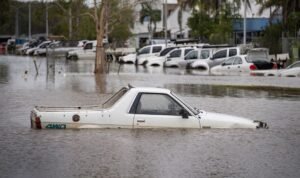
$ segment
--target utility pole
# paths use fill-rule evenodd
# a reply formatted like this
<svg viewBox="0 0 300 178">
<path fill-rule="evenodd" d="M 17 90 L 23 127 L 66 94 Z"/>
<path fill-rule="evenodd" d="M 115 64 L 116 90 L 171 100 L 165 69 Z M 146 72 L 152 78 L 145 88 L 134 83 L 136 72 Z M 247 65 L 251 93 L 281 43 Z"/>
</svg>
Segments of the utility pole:
<svg viewBox="0 0 300 178">
<path fill-rule="evenodd" d="M 46 36 L 48 39 L 49 34 L 49 30 L 48 21 L 48 3 L 46 0 L 45 4 L 46 2 L 46 13 L 45 11 L 46 15 Z"/>
<path fill-rule="evenodd" d="M 17 38 L 19 35 L 19 8 L 16 8 L 16 13 L 15 17 L 16 15 L 15 20 L 15 37 Z"/>
<path fill-rule="evenodd" d="M 165 42 L 166 48 L 167 46 L 167 42 L 168 44 L 167 39 L 167 0 L 164 0 L 165 4 L 164 2 L 164 23 L 165 21 L 164 26 L 164 30 Z"/>
<path fill-rule="evenodd" d="M 246 15 L 247 5 L 246 0 L 244 0 L 244 19 L 243 23 L 244 21 L 243 26 L 243 44 L 246 45 Z"/>
<path fill-rule="evenodd" d="M 28 9 L 29 13 L 28 11 L 29 16 L 28 14 L 29 21 L 28 24 L 28 39 L 31 40 L 31 2 L 29 2 Z"/>
</svg>

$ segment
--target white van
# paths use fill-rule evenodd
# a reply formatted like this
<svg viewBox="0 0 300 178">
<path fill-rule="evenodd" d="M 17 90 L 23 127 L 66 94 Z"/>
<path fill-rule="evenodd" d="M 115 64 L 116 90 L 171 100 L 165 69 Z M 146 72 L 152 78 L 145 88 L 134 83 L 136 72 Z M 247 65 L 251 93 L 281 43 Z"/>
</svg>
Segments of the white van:
<svg viewBox="0 0 300 178">
<path fill-rule="evenodd" d="M 149 45 L 144 47 L 139 50 L 137 54 L 136 61 L 135 63 L 138 65 L 142 65 L 146 62 L 147 58 L 147 57 L 154 56 L 158 56 L 159 54 L 166 46 L 165 44 L 156 44 L 154 45 Z"/>
<path fill-rule="evenodd" d="M 231 47 L 227 48 L 221 49 L 213 53 L 212 57 L 202 60 L 197 60 L 190 64 L 190 67 L 193 68 L 206 69 L 206 70 L 210 68 L 220 64 L 230 57 L 238 55 L 241 55 L 241 52 L 239 47 Z"/>
</svg>

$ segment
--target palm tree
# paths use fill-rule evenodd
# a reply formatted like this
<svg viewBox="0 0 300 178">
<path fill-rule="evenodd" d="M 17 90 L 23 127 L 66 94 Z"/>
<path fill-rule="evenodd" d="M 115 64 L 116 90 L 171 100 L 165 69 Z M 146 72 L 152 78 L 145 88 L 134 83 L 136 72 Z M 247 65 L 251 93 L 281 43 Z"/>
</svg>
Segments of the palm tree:
<svg viewBox="0 0 300 178">
<path fill-rule="evenodd" d="M 288 26 L 287 22 L 290 15 L 294 12 L 299 12 L 300 10 L 300 5 L 299 0 L 256 0 L 261 6 L 259 12 L 261 15 L 263 11 L 267 9 L 272 9 L 270 16 L 270 22 L 274 17 L 280 13 L 280 9 L 282 12 L 282 22 L 284 30 L 284 31 L 288 31 Z"/>
<path fill-rule="evenodd" d="M 161 14 L 160 10 L 153 9 L 150 3 L 151 2 L 146 2 L 141 4 L 142 5 L 142 9 L 140 13 L 140 23 L 141 21 L 142 25 L 147 17 L 149 20 L 148 26 L 149 38 L 151 40 L 153 36 L 154 32 L 155 34 L 157 22 L 161 20 Z M 152 23 L 153 25 L 155 27 L 152 27 Z"/>
</svg>

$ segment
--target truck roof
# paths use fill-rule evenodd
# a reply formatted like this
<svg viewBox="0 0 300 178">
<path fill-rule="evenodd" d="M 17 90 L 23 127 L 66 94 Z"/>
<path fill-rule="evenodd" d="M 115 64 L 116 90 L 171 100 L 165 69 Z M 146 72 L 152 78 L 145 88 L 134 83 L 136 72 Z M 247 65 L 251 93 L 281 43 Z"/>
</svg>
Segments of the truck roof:
<svg viewBox="0 0 300 178">
<path fill-rule="evenodd" d="M 154 93 L 163 93 L 167 94 L 171 92 L 169 89 L 162 88 L 148 87 L 130 87 L 130 90 L 137 92 L 141 92 Z"/>
</svg>

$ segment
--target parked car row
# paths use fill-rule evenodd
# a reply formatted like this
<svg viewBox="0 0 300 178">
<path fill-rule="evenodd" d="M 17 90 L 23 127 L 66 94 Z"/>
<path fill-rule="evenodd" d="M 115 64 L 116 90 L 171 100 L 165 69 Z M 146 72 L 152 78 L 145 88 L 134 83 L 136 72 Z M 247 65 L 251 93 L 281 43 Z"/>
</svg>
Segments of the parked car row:
<svg viewBox="0 0 300 178">
<path fill-rule="evenodd" d="M 70 51 L 82 48 L 82 47 L 87 41 L 88 40 L 83 40 L 70 43 L 67 43 L 59 41 L 49 41 L 51 40 L 39 41 L 34 40 L 29 42 L 24 43 L 22 47 L 18 49 L 17 48 L 16 54 L 23 55 L 27 55 L 34 56 L 32 55 L 39 56 L 46 55 L 47 51 L 53 53 L 60 55 L 65 55 L 65 53 Z"/>
<path fill-rule="evenodd" d="M 240 47 L 232 47 L 225 45 L 210 45 L 204 44 L 180 46 L 170 45 L 166 46 L 163 44 L 159 44 L 155 45 L 151 45 L 143 47 L 136 53 L 123 56 L 119 58 L 119 62 L 124 63 L 129 63 L 138 65 L 151 66 L 174 67 L 185 69 L 192 69 L 209 70 L 210 73 L 214 75 L 223 75 L 244 73 L 254 75 L 277 76 L 290 76 L 299 77 L 300 73 L 298 72 L 300 64 L 296 63 L 285 69 L 279 70 L 277 69 L 277 65 L 274 61 L 270 60 L 269 51 L 265 48 L 254 48 L 245 50 Z"/>
</svg>

